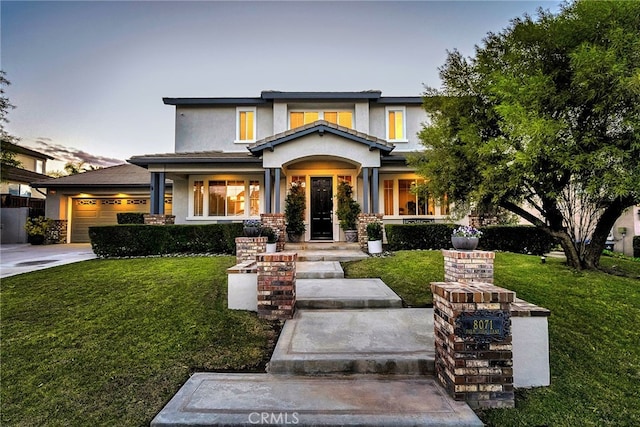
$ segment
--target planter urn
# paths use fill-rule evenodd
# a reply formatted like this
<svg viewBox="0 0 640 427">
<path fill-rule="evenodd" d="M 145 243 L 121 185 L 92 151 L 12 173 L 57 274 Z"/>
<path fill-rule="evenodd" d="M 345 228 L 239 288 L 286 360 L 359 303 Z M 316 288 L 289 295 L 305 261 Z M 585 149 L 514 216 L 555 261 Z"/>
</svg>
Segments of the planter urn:
<svg viewBox="0 0 640 427">
<path fill-rule="evenodd" d="M 377 254 L 382 253 L 382 240 L 372 240 L 374 241 L 369 241 L 367 242 L 368 246 L 368 252 L 371 254 Z"/>
<path fill-rule="evenodd" d="M 476 249 L 478 245 L 479 241 L 479 237 L 464 237 L 452 236 L 451 241 L 454 249 L 459 250 L 472 251 Z"/>
</svg>

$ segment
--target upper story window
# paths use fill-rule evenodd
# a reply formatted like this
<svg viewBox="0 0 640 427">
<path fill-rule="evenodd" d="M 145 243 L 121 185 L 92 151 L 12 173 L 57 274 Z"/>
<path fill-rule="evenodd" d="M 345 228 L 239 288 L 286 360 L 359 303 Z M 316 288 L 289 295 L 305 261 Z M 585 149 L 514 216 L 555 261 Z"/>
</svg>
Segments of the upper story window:
<svg viewBox="0 0 640 427">
<path fill-rule="evenodd" d="M 42 160 L 36 160 L 35 163 L 35 172 L 42 174 L 44 174 L 45 173 L 44 168 L 44 161 Z"/>
<path fill-rule="evenodd" d="M 293 129 L 313 122 L 319 120 L 323 120 L 353 129 L 353 111 L 291 111 L 289 114 L 289 129 Z"/>
<path fill-rule="evenodd" d="M 405 142 L 407 141 L 406 134 L 406 111 L 405 107 L 388 107 L 385 109 L 386 117 L 386 139 L 389 141 L 400 141 Z"/>
<path fill-rule="evenodd" d="M 254 142 L 256 138 L 255 134 L 256 122 L 256 107 L 243 107 L 241 108 L 237 108 L 236 142 Z"/>
</svg>

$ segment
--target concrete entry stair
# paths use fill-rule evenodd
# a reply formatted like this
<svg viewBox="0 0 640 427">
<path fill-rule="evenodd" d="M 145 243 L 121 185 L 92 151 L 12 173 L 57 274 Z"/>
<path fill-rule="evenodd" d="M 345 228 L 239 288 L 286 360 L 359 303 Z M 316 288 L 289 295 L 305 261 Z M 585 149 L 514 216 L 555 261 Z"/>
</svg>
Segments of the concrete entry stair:
<svg viewBox="0 0 640 427">
<path fill-rule="evenodd" d="M 303 262 L 297 262 L 296 267 L 296 279 L 325 279 L 344 278 L 344 272 L 339 262 L 337 261 L 307 261 Z"/>
<path fill-rule="evenodd" d="M 343 262 L 364 259 L 370 257 L 362 251 L 357 243 L 333 242 L 306 242 L 304 243 L 286 243 L 286 252 L 298 252 L 298 262 L 313 261 L 341 261 Z"/>
<path fill-rule="evenodd" d="M 331 309 L 396 308 L 402 308 L 402 301 L 381 279 L 370 279 L 297 279 L 296 283 L 297 291 L 297 299 L 296 308 L 301 309 Z"/>
<path fill-rule="evenodd" d="M 366 310 L 298 310 L 294 318 L 286 322 L 268 366 L 268 371 L 273 374 L 310 375 L 320 375 L 338 373 L 366 373 L 412 375 L 434 374 L 434 344 L 433 309 L 375 309 Z"/>
<path fill-rule="evenodd" d="M 326 377 L 304 377 L 276 376 L 268 374 L 232 374 L 198 373 L 193 375 L 151 423 L 152 427 L 161 427 L 181 425 L 187 426 L 250 425 L 255 424 L 321 426 L 482 426 L 481 422 L 464 402 L 458 402 L 448 397 L 432 378 L 366 375 Z"/>
</svg>

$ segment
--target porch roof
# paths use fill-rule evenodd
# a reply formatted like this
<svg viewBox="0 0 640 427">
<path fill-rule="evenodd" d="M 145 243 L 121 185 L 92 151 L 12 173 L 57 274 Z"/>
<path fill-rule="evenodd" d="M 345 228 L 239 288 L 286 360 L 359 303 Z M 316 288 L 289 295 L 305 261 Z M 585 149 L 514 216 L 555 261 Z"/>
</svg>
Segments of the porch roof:
<svg viewBox="0 0 640 427">
<path fill-rule="evenodd" d="M 145 167 L 152 164 L 172 164 L 195 163 L 245 163 L 261 165 L 263 161 L 246 152 L 232 152 L 210 151 L 201 151 L 199 152 L 169 153 L 154 154 L 134 156 L 127 160 L 130 163 L 140 166 Z"/>
<path fill-rule="evenodd" d="M 267 137 L 252 144 L 247 147 L 250 152 L 255 155 L 260 155 L 266 149 L 272 150 L 277 145 L 291 141 L 310 134 L 317 133 L 321 135 L 325 132 L 330 133 L 360 143 L 367 145 L 371 149 L 379 149 L 384 155 L 388 155 L 395 147 L 395 145 L 379 138 L 355 130 L 322 120 L 318 120 L 309 124 L 274 135 Z"/>
<path fill-rule="evenodd" d="M 4 181 L 13 181 L 21 183 L 30 183 L 36 180 L 48 180 L 53 179 L 46 175 L 16 167 L 10 166 L 4 166 L 2 171 L 3 175 L 2 177 Z"/>
</svg>

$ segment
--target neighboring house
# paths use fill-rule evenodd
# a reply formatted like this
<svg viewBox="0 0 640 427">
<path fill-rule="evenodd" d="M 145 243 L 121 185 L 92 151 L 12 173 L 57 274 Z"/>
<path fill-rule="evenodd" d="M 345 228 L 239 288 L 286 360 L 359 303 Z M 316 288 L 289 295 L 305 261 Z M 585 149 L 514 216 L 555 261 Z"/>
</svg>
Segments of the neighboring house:
<svg viewBox="0 0 640 427">
<path fill-rule="evenodd" d="M 2 140 L 2 150 L 15 153 L 15 160 L 19 161 L 21 167 L 3 166 L 0 187 L 0 193 L 1 243 L 27 243 L 27 236 L 24 226 L 29 215 L 35 216 L 44 214 L 46 194 L 33 189 L 29 184 L 33 181 L 38 180 L 43 181 L 51 178 L 46 175 L 46 162 L 55 158 L 42 153 Z"/>
<path fill-rule="evenodd" d="M 96 225 L 111 225 L 117 223 L 117 213 L 124 212 L 131 212 L 150 213 L 150 186 L 151 178 L 150 174 L 146 169 L 130 164 L 123 164 L 115 166 L 104 168 L 44 181 L 33 182 L 32 186 L 41 189 L 47 189 L 46 217 L 54 219 L 67 220 L 67 241 L 73 243 L 89 242 L 88 227 Z M 163 183 L 167 193 L 163 193 L 164 209 L 166 213 L 171 213 L 171 182 Z"/>
<path fill-rule="evenodd" d="M 612 239 L 609 241 L 612 243 L 614 251 L 623 253 L 629 256 L 633 256 L 633 238 L 640 235 L 640 205 L 635 205 L 627 209 L 616 222 L 611 231 L 611 235 Z"/>
<path fill-rule="evenodd" d="M 166 177 L 173 181 L 173 211 L 176 223 L 208 223 L 238 221 L 249 218 L 259 218 L 260 213 L 283 213 L 286 192 L 291 183 L 300 182 L 305 186 L 307 201 L 306 217 L 307 229 L 305 240 L 345 240 L 339 228 L 333 199 L 340 181 L 349 181 L 364 213 L 383 213 L 385 224 L 420 221 L 444 221 L 450 211 L 447 202 L 416 195 L 411 190 L 421 179 L 406 163 L 406 154 L 422 149 L 417 133 L 428 119 L 422 107 L 422 97 L 382 97 L 380 91 L 346 92 L 287 92 L 265 91 L 257 98 L 164 98 L 164 104 L 175 106 L 175 153 L 133 156 L 128 162 L 149 169 L 154 183 L 160 182 Z M 155 191 L 162 193 L 162 187 L 156 184 Z M 162 214 L 161 206 L 157 206 L 156 214 Z"/>
</svg>

